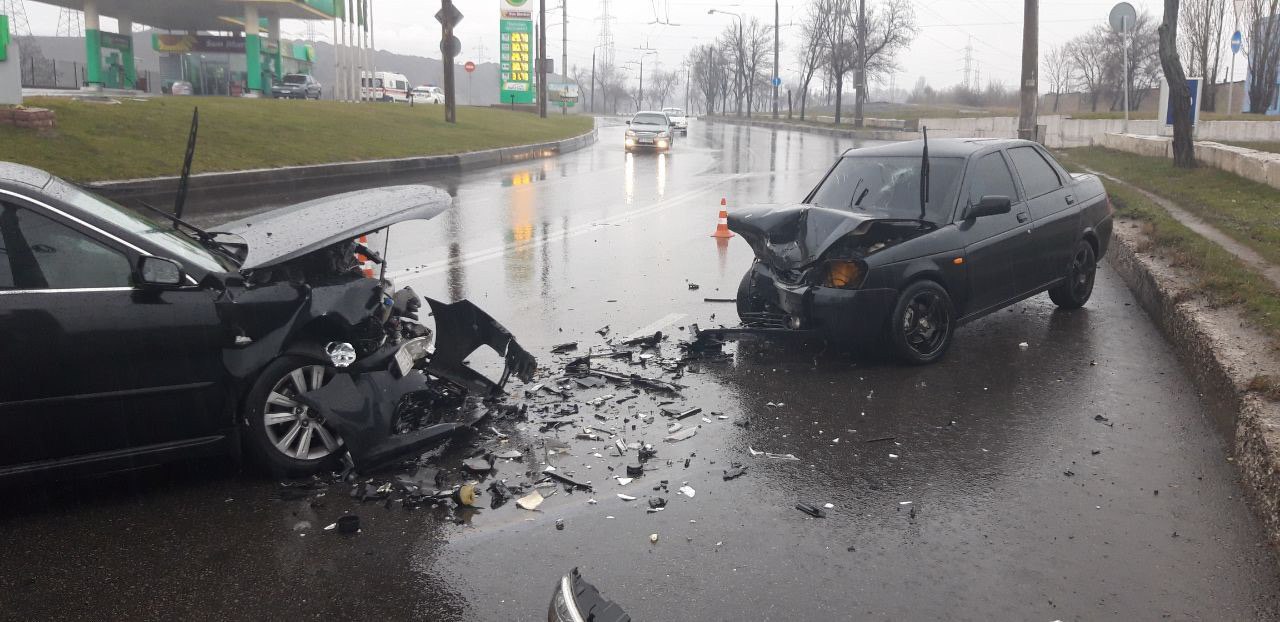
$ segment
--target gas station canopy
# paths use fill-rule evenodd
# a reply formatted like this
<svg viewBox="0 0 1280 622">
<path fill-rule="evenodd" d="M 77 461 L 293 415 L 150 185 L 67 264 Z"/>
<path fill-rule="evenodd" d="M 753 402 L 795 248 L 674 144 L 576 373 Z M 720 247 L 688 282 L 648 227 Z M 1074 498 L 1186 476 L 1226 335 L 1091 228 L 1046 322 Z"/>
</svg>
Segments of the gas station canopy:
<svg viewBox="0 0 1280 622">
<path fill-rule="evenodd" d="M 282 19 L 332 20 L 340 10 L 335 5 L 338 0 L 95 0 L 97 11 L 100 15 L 127 17 L 134 22 L 165 30 L 189 31 L 212 30 L 222 31 L 243 29 L 243 20 L 248 6 L 254 6 L 261 15 L 273 14 Z M 75 10 L 84 10 L 85 0 L 39 0 L 44 3 Z"/>
</svg>

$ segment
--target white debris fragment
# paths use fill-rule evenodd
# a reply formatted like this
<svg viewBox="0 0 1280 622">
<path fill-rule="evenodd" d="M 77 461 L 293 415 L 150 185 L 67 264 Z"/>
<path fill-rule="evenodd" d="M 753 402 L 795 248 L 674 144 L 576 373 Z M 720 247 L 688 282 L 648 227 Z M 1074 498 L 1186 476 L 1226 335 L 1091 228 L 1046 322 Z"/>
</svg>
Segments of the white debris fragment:
<svg viewBox="0 0 1280 622">
<path fill-rule="evenodd" d="M 632 496 L 620 493 L 616 493 L 618 498 L 624 501 L 633 501 L 637 499 L 637 497 Z"/>
<path fill-rule="evenodd" d="M 595 453 L 593 453 L 592 456 L 598 458 L 603 458 L 603 455 L 597 452 Z"/>
<path fill-rule="evenodd" d="M 712 420 L 706 417 L 701 417 L 701 420 L 705 423 L 712 423 Z"/>
<path fill-rule="evenodd" d="M 523 509 L 530 510 L 536 510 L 539 505 L 543 502 L 544 498 L 537 490 L 535 490 L 524 497 L 522 497 L 516 501 L 517 506 Z"/>
<path fill-rule="evenodd" d="M 649 542 L 654 543 L 658 542 L 659 536 L 657 533 L 654 533 L 649 535 Z"/>
<path fill-rule="evenodd" d="M 688 439 L 695 435 L 697 431 L 697 428 L 685 428 L 664 438 L 664 441 L 669 442 L 676 442 Z"/>
<path fill-rule="evenodd" d="M 832 509 L 835 507 L 834 504 L 830 503 L 825 503 L 824 506 L 825 509 Z"/>
<path fill-rule="evenodd" d="M 671 424 L 667 429 L 669 433 L 673 433 L 683 428 L 683 425 L 677 422 Z"/>
<path fill-rule="evenodd" d="M 729 417 L 725 415 L 716 415 L 716 418 L 720 420 L 725 420 L 729 419 Z"/>
<path fill-rule="evenodd" d="M 686 496 L 691 498 L 695 496 L 696 492 L 693 488 L 687 485 L 683 485 L 679 490 L 680 493 Z"/>
<path fill-rule="evenodd" d="M 748 449 L 751 456 L 758 456 L 763 455 L 764 452 L 754 450 L 753 448 L 749 446 Z"/>
<path fill-rule="evenodd" d="M 1028 342 L 1022 342 L 1017 345 L 1021 348 L 1028 348 L 1029 346 Z"/>
<path fill-rule="evenodd" d="M 589 498 L 587 502 L 588 504 L 593 505 L 597 504 L 599 502 L 595 499 L 593 498 Z"/>
<path fill-rule="evenodd" d="M 909 505 L 910 505 L 914 502 L 910 501 L 902 501 L 898 503 L 900 504 L 898 505 L 904 505 L 902 506 Z"/>
<path fill-rule="evenodd" d="M 840 442 L 840 438 L 838 437 L 836 438 L 835 438 L 831 441 L 833 444 L 837 444 Z"/>
<path fill-rule="evenodd" d="M 619 476 L 615 478 L 619 484 L 624 486 L 630 483 L 635 478 L 627 477 L 621 477 Z"/>
<path fill-rule="evenodd" d="M 893 453 L 889 453 L 888 456 L 890 458 L 895 459 L 899 458 L 899 455 Z"/>
</svg>

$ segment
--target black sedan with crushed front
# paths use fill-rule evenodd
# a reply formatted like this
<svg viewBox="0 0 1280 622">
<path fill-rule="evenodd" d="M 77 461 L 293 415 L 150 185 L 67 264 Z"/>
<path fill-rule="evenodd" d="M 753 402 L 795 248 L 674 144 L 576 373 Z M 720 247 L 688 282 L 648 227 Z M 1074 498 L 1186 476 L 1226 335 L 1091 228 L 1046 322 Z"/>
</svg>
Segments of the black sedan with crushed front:
<svg viewBox="0 0 1280 622">
<path fill-rule="evenodd" d="M 845 343 L 882 343 L 907 363 L 926 364 L 942 358 L 959 326 L 1044 291 L 1062 309 L 1080 309 L 1091 296 L 1097 263 L 1106 252 L 1111 234 L 1113 209 L 1100 181 L 1094 175 L 1070 174 L 1038 143 L 1006 139 L 928 139 L 846 151 L 801 204 L 730 211 L 728 228 L 743 235 L 757 257 L 738 289 L 738 312 L 747 332 L 810 332 Z"/>
<path fill-rule="evenodd" d="M 429 299 L 435 330 L 419 322 L 420 300 L 409 287 L 397 290 L 371 266 L 383 259 L 360 240 L 400 221 L 433 217 L 452 206 L 448 193 L 429 186 L 396 186 L 348 193 L 301 203 L 222 226 L 222 232 L 206 232 L 165 213 L 147 214 L 122 207 L 35 168 L 0 162 L 0 480 L 132 468 L 182 456 L 245 451 L 275 475 L 306 475 L 339 465 L 340 458 L 358 469 L 373 468 L 442 440 L 473 421 L 441 419 L 418 407 L 442 404 L 454 414 L 461 399 L 497 395 L 509 374 L 528 380 L 536 363 L 497 322 L 465 300 L 449 304 Z M 507 362 L 501 382 L 492 382 L 464 365 L 465 357 L 482 345 L 494 348 Z"/>
</svg>

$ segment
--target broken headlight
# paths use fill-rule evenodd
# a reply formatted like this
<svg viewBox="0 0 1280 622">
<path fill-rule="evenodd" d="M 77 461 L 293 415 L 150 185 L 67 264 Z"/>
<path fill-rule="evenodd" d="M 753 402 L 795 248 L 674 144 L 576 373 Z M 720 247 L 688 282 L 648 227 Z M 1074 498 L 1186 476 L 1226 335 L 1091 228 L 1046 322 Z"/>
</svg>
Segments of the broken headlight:
<svg viewBox="0 0 1280 622">
<path fill-rule="evenodd" d="M 631 618 L 617 604 L 605 599 L 595 587 L 583 579 L 576 567 L 571 572 L 561 578 L 557 583 L 548 611 L 547 622 L 583 622 L 589 620 L 593 622 L 630 622 Z"/>
<path fill-rule="evenodd" d="M 824 269 L 823 285 L 836 288 L 853 289 L 860 287 L 866 276 L 866 266 L 862 262 L 849 260 L 833 260 L 827 262 Z"/>
<path fill-rule="evenodd" d="M 583 618 L 574 600 L 570 575 L 562 577 L 554 593 L 548 614 L 548 622 L 583 622 Z"/>
</svg>

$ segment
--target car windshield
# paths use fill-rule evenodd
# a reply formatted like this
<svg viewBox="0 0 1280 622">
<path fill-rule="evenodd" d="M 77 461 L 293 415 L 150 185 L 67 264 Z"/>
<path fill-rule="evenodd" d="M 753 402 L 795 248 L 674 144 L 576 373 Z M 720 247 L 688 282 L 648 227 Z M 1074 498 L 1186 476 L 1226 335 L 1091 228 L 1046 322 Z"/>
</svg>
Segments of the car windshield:
<svg viewBox="0 0 1280 622">
<path fill-rule="evenodd" d="M 49 194 L 92 215 L 139 236 L 171 253 L 173 257 L 190 266 L 196 266 L 205 271 L 219 272 L 232 271 L 238 268 L 227 258 L 210 251 L 191 238 L 156 220 L 93 194 L 86 192 L 71 184 L 56 178 L 45 188 Z"/>
<path fill-rule="evenodd" d="M 813 194 L 812 203 L 822 207 L 868 213 L 883 218 L 905 218 L 914 219 L 920 217 L 920 180 L 921 156 L 847 156 L 842 158 Z M 924 220 L 935 223 L 949 223 L 964 159 L 955 157 L 930 157 L 929 197 Z"/>
<path fill-rule="evenodd" d="M 306 84 L 306 76 L 302 75 L 291 74 L 283 76 L 283 82 L 287 84 Z"/>
<path fill-rule="evenodd" d="M 638 114 L 633 118 L 632 123 L 639 125 L 668 125 L 667 118 L 663 115 L 650 113 L 648 114 Z"/>
</svg>

